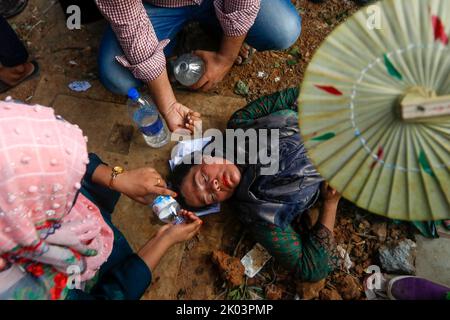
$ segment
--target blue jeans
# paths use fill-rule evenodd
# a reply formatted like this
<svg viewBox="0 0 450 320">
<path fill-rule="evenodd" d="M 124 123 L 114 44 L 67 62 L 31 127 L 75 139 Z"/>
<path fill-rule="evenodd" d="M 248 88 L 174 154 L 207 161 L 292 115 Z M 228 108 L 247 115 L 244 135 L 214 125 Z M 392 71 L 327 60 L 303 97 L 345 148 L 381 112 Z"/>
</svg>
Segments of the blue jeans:
<svg viewBox="0 0 450 320">
<path fill-rule="evenodd" d="M 286 49 L 295 43 L 301 33 L 301 18 L 290 0 L 262 0 L 260 10 L 254 24 L 249 31 L 246 39 L 247 43 L 258 51 Z M 177 8 L 169 8 L 159 7 L 144 3 L 148 15 L 159 40 L 166 39 L 172 40 L 164 50 L 166 56 L 170 55 L 175 45 L 175 37 L 189 21 L 197 21 L 211 29 L 221 32 L 221 28 L 214 10 L 213 0 L 204 0 L 200 6 L 188 6 Z M 116 37 L 109 25 L 104 35 L 100 47 L 98 60 L 100 79 L 103 85 L 109 90 L 118 94 L 126 95 L 129 88 L 143 86 L 142 82 L 134 77 L 131 72 L 116 61 L 115 56 L 124 54 Z"/>
</svg>

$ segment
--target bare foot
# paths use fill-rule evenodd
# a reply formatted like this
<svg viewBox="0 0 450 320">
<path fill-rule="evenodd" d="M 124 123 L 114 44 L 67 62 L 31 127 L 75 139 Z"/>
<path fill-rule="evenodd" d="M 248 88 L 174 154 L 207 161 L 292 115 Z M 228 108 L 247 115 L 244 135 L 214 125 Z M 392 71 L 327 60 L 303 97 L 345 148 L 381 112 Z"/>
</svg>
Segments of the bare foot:
<svg viewBox="0 0 450 320">
<path fill-rule="evenodd" d="M 14 86 L 18 84 L 34 72 L 35 68 L 35 67 L 32 63 L 28 62 L 25 63 L 14 67 L 0 67 L 0 80 L 11 86 Z"/>
</svg>

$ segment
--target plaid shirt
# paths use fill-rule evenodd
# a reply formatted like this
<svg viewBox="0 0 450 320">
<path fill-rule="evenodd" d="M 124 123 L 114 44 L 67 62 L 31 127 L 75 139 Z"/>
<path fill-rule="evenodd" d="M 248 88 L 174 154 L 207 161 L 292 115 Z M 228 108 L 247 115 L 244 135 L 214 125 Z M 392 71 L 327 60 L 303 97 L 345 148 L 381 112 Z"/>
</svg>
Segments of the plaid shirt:
<svg viewBox="0 0 450 320">
<path fill-rule="evenodd" d="M 163 50 L 170 40 L 166 39 L 158 40 L 152 25 L 145 10 L 142 0 L 96 0 L 97 5 L 102 13 L 110 23 L 125 54 L 124 56 L 117 56 L 116 58 L 119 63 L 130 70 L 135 78 L 148 82 L 154 80 L 163 72 L 166 62 Z M 260 7 L 260 0 L 214 0 L 215 11 L 219 21 L 226 36 L 241 36 L 246 34 L 253 24 L 255 20 Z M 203 0 L 146 0 L 151 4 L 164 7 L 179 7 L 191 5 L 200 5 Z"/>
</svg>

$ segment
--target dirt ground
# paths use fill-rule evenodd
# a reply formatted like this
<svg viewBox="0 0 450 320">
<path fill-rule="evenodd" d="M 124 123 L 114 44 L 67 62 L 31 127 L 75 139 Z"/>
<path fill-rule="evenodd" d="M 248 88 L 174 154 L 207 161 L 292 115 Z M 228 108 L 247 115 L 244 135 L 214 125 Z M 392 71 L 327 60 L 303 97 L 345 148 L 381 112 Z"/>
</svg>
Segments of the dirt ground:
<svg viewBox="0 0 450 320">
<path fill-rule="evenodd" d="M 177 299 L 195 299 L 199 297 L 199 293 L 208 290 L 207 296 L 211 299 L 250 299 L 271 298 L 294 299 L 365 299 L 362 283 L 365 268 L 376 263 L 376 253 L 379 246 L 386 242 L 394 242 L 407 237 L 412 238 L 411 231 L 407 225 L 394 223 L 366 212 L 345 201 L 341 201 L 338 214 L 335 233 L 337 243 L 349 253 L 354 265 L 349 271 L 339 270 L 333 273 L 324 281 L 311 288 L 309 284 L 300 284 L 293 280 L 292 276 L 271 259 L 254 279 L 246 278 L 241 286 L 231 288 L 221 277 L 217 269 L 211 267 L 211 249 L 205 248 L 203 252 L 191 250 L 201 242 L 208 241 L 208 237 L 202 234 L 187 244 L 180 268 L 182 272 L 178 276 L 179 289 Z M 249 94 L 245 96 L 247 101 L 285 88 L 297 86 L 301 83 L 304 72 L 315 51 L 328 34 L 357 9 L 353 1 L 345 0 L 329 0 L 324 4 L 314 4 L 306 0 L 293 1 L 301 14 L 303 20 L 302 35 L 294 46 L 283 52 L 257 52 L 249 65 L 235 66 L 213 94 L 228 96 L 233 95 L 236 83 L 241 80 L 249 87 Z M 37 59 L 42 67 L 41 74 L 58 74 L 75 79 L 96 81 L 97 77 L 96 58 L 100 37 L 105 25 L 102 21 L 83 28 L 81 32 L 71 33 L 55 30 L 58 24 L 49 18 L 48 13 L 59 9 L 56 1 L 31 1 L 25 13 L 10 21 L 29 49 L 31 56 Z M 240 260 L 255 244 L 240 225 L 234 221 L 224 221 L 224 230 L 221 243 L 217 248 Z M 32 101 L 34 90 L 38 83 L 37 79 L 28 82 L 12 90 L 8 94 L 24 101 Z M 102 92 L 102 99 L 110 102 L 123 103 L 125 98 Z M 210 281 L 214 282 L 214 290 L 205 289 Z M 258 72 L 264 72 L 268 77 L 258 78 Z M 49 34 L 61 34 L 45 40 Z"/>
</svg>

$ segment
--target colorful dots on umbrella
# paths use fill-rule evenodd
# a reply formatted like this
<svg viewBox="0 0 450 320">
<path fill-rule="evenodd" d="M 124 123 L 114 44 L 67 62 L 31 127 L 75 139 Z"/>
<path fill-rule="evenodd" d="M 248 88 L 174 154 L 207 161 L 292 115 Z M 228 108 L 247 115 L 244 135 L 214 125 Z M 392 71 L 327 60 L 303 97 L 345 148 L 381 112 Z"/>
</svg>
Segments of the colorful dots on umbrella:
<svg viewBox="0 0 450 320">
<path fill-rule="evenodd" d="M 386 53 L 384 56 L 385 67 L 386 66 L 388 72 L 391 76 L 396 78 L 400 80 L 404 79 L 403 78 L 402 74 L 398 71 L 390 60 Z"/>
<path fill-rule="evenodd" d="M 428 174 L 433 177 L 435 177 L 434 173 L 428 160 L 424 151 L 421 151 L 420 155 L 419 156 L 419 163 L 422 169 Z"/>
<path fill-rule="evenodd" d="M 340 96 L 344 94 L 339 90 L 333 86 L 329 86 L 315 85 L 317 88 L 326 92 L 333 95 Z"/>
<path fill-rule="evenodd" d="M 335 137 L 337 135 L 333 132 L 329 132 L 324 134 L 323 135 L 312 138 L 312 140 L 317 141 L 324 141 L 329 140 Z"/>
<path fill-rule="evenodd" d="M 444 25 L 439 16 L 433 15 L 432 17 L 432 21 L 434 32 L 434 37 L 436 41 L 441 41 L 444 45 L 448 45 L 449 41 L 448 35 L 446 34 Z"/>
<path fill-rule="evenodd" d="M 378 149 L 376 159 L 371 165 L 371 169 L 375 169 L 374 168 L 379 161 L 383 159 L 384 153 L 384 149 L 381 145 Z"/>
</svg>

